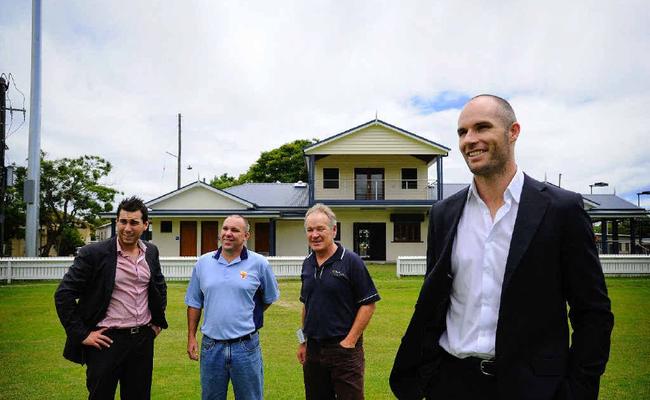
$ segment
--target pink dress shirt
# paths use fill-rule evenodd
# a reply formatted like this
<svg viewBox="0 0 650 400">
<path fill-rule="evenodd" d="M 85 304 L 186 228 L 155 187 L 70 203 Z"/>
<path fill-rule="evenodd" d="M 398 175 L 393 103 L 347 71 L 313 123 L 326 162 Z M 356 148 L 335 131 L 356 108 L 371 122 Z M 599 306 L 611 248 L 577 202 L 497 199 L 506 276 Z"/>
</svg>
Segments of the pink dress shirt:
<svg viewBox="0 0 650 400">
<path fill-rule="evenodd" d="M 117 241 L 117 261 L 115 277 L 115 283 L 111 299 L 104 319 L 98 323 L 98 327 L 125 328 L 147 325 L 151 319 L 151 313 L 148 307 L 148 289 L 150 278 L 150 270 L 145 257 L 146 247 L 142 241 L 138 241 L 139 255 L 134 259 L 123 253 L 118 239 Z"/>
</svg>

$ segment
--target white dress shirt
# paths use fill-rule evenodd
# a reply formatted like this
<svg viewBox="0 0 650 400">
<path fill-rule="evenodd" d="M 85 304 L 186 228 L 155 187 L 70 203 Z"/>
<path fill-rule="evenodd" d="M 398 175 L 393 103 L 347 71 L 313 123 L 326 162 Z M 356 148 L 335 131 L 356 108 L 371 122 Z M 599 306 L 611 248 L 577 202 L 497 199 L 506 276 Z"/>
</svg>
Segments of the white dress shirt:
<svg viewBox="0 0 650 400">
<path fill-rule="evenodd" d="M 451 254 L 451 267 L 453 278 L 449 307 L 446 318 L 446 330 L 440 338 L 439 343 L 447 352 L 459 358 L 472 356 L 486 359 L 495 357 L 495 341 L 503 279 L 524 180 L 523 172 L 518 169 L 504 193 L 504 203 L 497 212 L 493 221 L 487 206 L 480 197 L 473 180 L 469 190 L 464 210 L 460 219 Z"/>
</svg>

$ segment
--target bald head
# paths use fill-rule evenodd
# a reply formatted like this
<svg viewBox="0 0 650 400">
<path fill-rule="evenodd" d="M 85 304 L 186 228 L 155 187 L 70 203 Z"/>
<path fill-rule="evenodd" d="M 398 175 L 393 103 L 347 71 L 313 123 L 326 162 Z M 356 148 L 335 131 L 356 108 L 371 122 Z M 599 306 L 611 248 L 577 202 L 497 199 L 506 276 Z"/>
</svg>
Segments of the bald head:
<svg viewBox="0 0 650 400">
<path fill-rule="evenodd" d="M 480 94 L 470 99 L 466 105 L 476 100 L 480 100 L 482 101 L 486 100 L 494 102 L 496 106 L 496 112 L 497 116 L 501 121 L 506 128 L 510 127 L 513 123 L 517 122 L 516 116 L 514 111 L 512 107 L 508 101 L 498 96 L 489 94 Z"/>
</svg>

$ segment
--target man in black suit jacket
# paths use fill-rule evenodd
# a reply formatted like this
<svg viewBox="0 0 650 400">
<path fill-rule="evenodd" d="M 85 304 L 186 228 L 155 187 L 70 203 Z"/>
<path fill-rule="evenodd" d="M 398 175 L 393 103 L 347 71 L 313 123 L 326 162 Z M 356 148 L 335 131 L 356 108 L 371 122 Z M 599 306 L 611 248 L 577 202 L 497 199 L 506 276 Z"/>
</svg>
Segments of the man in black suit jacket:
<svg viewBox="0 0 650 400">
<path fill-rule="evenodd" d="M 467 189 L 433 205 L 430 212 L 427 257 L 427 273 L 412 318 L 400 345 L 390 377 L 391 388 L 398 399 L 509 399 L 517 400 L 594 399 L 598 397 L 599 381 L 608 360 L 613 317 L 589 217 L 585 213 L 580 195 L 535 180 L 518 171 L 514 158 L 514 146 L 521 129 L 508 102 L 493 95 L 480 95 L 470 100 L 463 109 L 458 122 L 459 147 L 474 177 L 472 185 Z M 570 341 L 566 305 L 573 332 Z"/>
<path fill-rule="evenodd" d="M 154 245 L 138 239 L 148 226 L 148 211 L 141 199 L 133 197 L 120 202 L 117 213 L 117 237 L 82 247 L 69 270 L 64 277 L 55 293 L 55 304 L 59 318 L 66 332 L 67 337 L 63 355 L 67 359 L 76 363 L 87 364 L 87 387 L 90 399 L 114 399 L 117 383 L 120 382 L 121 399 L 150 399 L 151 380 L 153 364 L 153 340 L 167 324 L 165 317 L 166 297 L 166 284 L 161 271 L 158 249 Z"/>
</svg>

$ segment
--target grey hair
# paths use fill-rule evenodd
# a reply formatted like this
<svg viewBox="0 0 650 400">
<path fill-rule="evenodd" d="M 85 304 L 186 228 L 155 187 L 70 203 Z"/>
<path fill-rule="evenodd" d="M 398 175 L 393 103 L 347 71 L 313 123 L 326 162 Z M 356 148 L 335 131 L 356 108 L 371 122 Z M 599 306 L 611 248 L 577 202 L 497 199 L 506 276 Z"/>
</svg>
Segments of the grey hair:
<svg viewBox="0 0 650 400">
<path fill-rule="evenodd" d="M 508 101 L 498 96 L 490 94 L 481 94 L 472 98 L 468 103 L 475 99 L 482 97 L 486 97 L 490 98 L 496 102 L 498 106 L 498 113 L 499 117 L 508 130 L 517 120 L 514 110 Z"/>
<path fill-rule="evenodd" d="M 225 218 L 240 218 L 245 224 L 245 232 L 250 232 L 250 225 L 248 221 L 244 216 L 237 214 L 232 214 Z M 224 221 L 225 223 L 225 220 Z"/>
<path fill-rule="evenodd" d="M 336 216 L 332 210 L 327 206 L 321 203 L 316 203 L 306 212 L 305 217 L 305 223 L 306 225 L 306 220 L 311 214 L 316 213 L 321 213 L 327 216 L 329 221 L 328 227 L 332 229 L 336 226 L 337 221 L 336 220 Z"/>
</svg>

